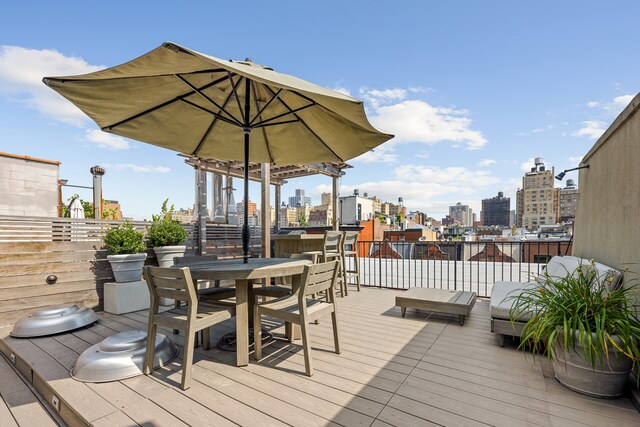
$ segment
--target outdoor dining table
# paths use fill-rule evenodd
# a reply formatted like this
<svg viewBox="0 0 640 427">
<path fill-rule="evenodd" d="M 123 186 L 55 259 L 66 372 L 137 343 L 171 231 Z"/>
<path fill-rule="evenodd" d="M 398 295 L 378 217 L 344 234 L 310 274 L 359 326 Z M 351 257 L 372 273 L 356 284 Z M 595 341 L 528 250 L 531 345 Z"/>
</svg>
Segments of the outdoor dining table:
<svg viewBox="0 0 640 427">
<path fill-rule="evenodd" d="M 250 258 L 246 264 L 242 259 L 214 260 L 205 263 L 201 262 L 182 264 L 178 267 L 189 267 L 193 280 L 235 280 L 236 286 L 236 346 L 237 366 L 248 366 L 249 352 L 249 321 L 250 315 L 253 311 L 253 292 L 250 293 L 251 281 L 255 279 L 262 279 L 274 277 L 292 277 L 292 285 L 294 289 L 300 286 L 304 266 L 311 264 L 311 261 L 302 259 L 276 258 Z"/>
</svg>

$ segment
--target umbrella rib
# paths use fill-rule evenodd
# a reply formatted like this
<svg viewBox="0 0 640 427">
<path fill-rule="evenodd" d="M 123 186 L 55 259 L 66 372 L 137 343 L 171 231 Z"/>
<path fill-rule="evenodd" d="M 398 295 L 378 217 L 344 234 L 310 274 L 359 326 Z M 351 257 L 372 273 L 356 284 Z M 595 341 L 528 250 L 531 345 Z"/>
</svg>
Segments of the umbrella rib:
<svg viewBox="0 0 640 427">
<path fill-rule="evenodd" d="M 206 108 L 184 99 L 180 100 L 187 104 L 206 112 L 212 115 L 217 119 L 219 119 L 225 122 L 233 125 L 236 126 L 239 124 L 234 121 L 230 120 L 227 118 Z"/>
<path fill-rule="evenodd" d="M 249 124 L 252 125 L 254 121 L 260 117 L 263 112 L 267 109 L 272 102 L 278 98 L 283 89 L 281 87 L 276 94 L 272 96 L 272 98 L 267 102 L 263 108 L 259 110 L 255 117 L 251 120 Z M 256 107 L 260 107 L 257 104 L 257 97 L 255 93 L 254 92 L 254 96 L 256 103 Z"/>
<path fill-rule="evenodd" d="M 313 106 L 317 105 L 316 103 L 312 103 L 298 108 L 294 110 L 289 109 L 290 111 L 264 120 L 254 125 L 254 127 L 259 127 L 263 126 L 267 123 L 292 114 L 298 119 L 289 121 L 283 123 L 295 122 L 300 120 L 298 116 L 295 113 Z M 275 124 L 281 124 L 280 122 Z"/>
<path fill-rule="evenodd" d="M 257 84 L 253 83 L 252 88 L 251 87 L 253 95 L 254 101 L 256 107 L 259 111 L 254 118 L 254 120 L 259 117 L 264 109 L 259 109 L 257 91 Z M 269 144 L 266 132 L 266 130 L 262 129 L 262 132 L 270 162 L 270 163 L 274 163 L 274 161 Z M 272 100 L 276 98 L 282 89 L 280 89 L 276 95 L 265 105 L 265 109 Z M 251 126 L 253 120 L 248 124 Z"/>
<path fill-rule="evenodd" d="M 207 137 L 208 136 L 215 125 L 219 117 L 216 116 L 207 130 L 199 142 L 196 148 L 193 152 L 192 155 L 197 155 Z M 230 92 L 225 101 L 222 105 L 224 108 L 227 105 L 232 95 Z"/>
<path fill-rule="evenodd" d="M 242 126 L 242 124 L 239 120 L 217 103 L 185 79 L 185 78 L 178 74 L 174 75 L 195 92 L 218 108 L 222 112 L 229 116 L 234 123 L 238 126 Z M 231 78 L 231 73 L 227 73 L 227 77 L 231 82 L 234 91 L 235 93 L 235 88 L 233 85 L 233 81 Z"/>
<path fill-rule="evenodd" d="M 263 128 L 267 127 L 280 125 L 294 123 L 300 122 L 300 120 L 298 119 L 293 119 L 291 120 L 283 121 L 274 123 L 260 124 L 253 126 L 253 128 Z"/>
<path fill-rule="evenodd" d="M 228 72 L 228 78 L 231 82 L 232 83 L 231 87 L 237 103 L 238 104 L 238 108 L 242 116 L 242 123 L 241 127 L 247 126 L 246 125 L 248 121 L 248 117 L 245 117 L 245 114 L 242 106 L 241 106 L 239 97 L 236 86 L 233 81 L 231 72 Z M 239 85 L 242 81 L 243 77 L 239 77 L 238 83 Z M 245 76 L 244 79 L 248 79 Z"/>
<path fill-rule="evenodd" d="M 183 99 L 193 94 L 193 90 L 189 92 L 178 96 L 172 99 L 129 117 L 113 124 L 107 126 L 101 127 L 101 131 L 110 130 L 121 125 L 162 108 L 175 102 Z M 215 85 L 227 79 L 227 77 L 224 77 L 209 83 L 198 89 L 203 90 L 207 88 Z"/>
<path fill-rule="evenodd" d="M 332 148 L 315 132 L 308 126 L 306 122 L 295 113 L 292 113 L 301 124 L 313 135 L 338 159 L 342 162 L 346 161 L 342 157 L 338 156 Z M 287 104 L 285 101 L 280 98 L 279 100 L 285 108 L 287 108 L 291 112 L 293 111 Z M 294 93 L 306 99 L 308 98 L 294 91 Z M 264 87 L 273 94 L 273 91 L 267 86 Z"/>
</svg>

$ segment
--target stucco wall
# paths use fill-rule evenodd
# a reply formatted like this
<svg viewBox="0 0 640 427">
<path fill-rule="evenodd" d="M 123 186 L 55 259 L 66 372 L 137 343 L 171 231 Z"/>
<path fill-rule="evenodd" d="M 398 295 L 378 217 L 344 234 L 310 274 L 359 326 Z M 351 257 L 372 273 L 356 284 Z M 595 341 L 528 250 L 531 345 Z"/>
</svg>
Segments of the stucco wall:
<svg viewBox="0 0 640 427">
<path fill-rule="evenodd" d="M 58 192 L 59 164 L 55 162 L 45 162 L 10 156 L 0 155 L 0 215 L 25 216 L 57 217 Z"/>
<path fill-rule="evenodd" d="M 589 259 L 594 259 L 619 269 L 629 268 L 631 271 L 640 272 L 640 112 L 640 94 L 638 94 L 618 117 L 583 159 L 581 165 L 590 165 L 589 169 L 580 170 L 579 179 L 580 196 L 578 204 L 574 234 L 574 255 Z"/>
</svg>

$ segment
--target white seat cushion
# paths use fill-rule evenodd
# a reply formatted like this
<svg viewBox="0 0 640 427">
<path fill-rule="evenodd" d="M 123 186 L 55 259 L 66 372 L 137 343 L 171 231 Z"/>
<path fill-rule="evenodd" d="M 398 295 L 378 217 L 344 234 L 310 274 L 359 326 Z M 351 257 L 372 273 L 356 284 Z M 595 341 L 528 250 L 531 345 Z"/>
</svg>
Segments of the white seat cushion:
<svg viewBox="0 0 640 427">
<path fill-rule="evenodd" d="M 495 282 L 493 286 L 490 301 L 490 314 L 492 318 L 507 320 L 510 320 L 510 311 L 518 295 L 519 295 L 526 290 L 537 288 L 537 284 L 533 282 L 521 283 L 523 282 Z M 522 321 L 527 321 L 534 316 L 530 313 L 525 313 L 517 320 Z"/>
<path fill-rule="evenodd" d="M 571 274 L 575 276 L 576 269 L 581 265 L 591 267 L 592 265 L 589 260 L 584 259 L 573 256 L 555 256 L 550 260 L 545 269 L 544 272 L 553 278 L 565 277 Z M 613 281 L 607 286 L 611 289 L 616 287 L 622 275 L 619 271 L 601 263 L 596 262 L 593 266 L 598 272 L 599 281 L 603 281 L 610 277 Z"/>
</svg>

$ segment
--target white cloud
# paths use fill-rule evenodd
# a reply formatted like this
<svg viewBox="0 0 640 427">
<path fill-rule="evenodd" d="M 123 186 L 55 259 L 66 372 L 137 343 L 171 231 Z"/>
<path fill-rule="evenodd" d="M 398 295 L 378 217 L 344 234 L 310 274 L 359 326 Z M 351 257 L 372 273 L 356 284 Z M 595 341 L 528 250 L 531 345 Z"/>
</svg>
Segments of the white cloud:
<svg viewBox="0 0 640 427">
<path fill-rule="evenodd" d="M 433 183 L 444 184 L 452 186 L 475 187 L 490 185 L 495 184 L 501 181 L 489 172 L 481 170 L 475 171 L 462 167 L 454 167 L 440 168 L 433 166 L 409 164 L 397 167 L 394 172 L 395 176 L 400 179 L 409 181 L 413 180 L 424 183 Z"/>
<path fill-rule="evenodd" d="M 604 133 L 606 124 L 604 122 L 597 120 L 589 120 L 582 122 L 583 127 L 571 134 L 578 137 L 585 136 L 591 139 L 596 139 L 600 137 Z"/>
<path fill-rule="evenodd" d="M 162 174 L 170 172 L 170 168 L 160 166 L 140 165 L 128 163 L 120 163 L 116 164 L 104 164 L 105 169 L 112 169 L 118 171 L 129 170 L 136 173 L 160 173 Z"/>
<path fill-rule="evenodd" d="M 338 92 L 348 96 L 352 96 L 352 95 L 349 89 L 341 86 L 337 86 L 332 89 Z"/>
<path fill-rule="evenodd" d="M 531 170 L 535 165 L 535 159 L 532 157 L 531 156 L 528 160 L 522 163 L 521 164 L 521 170 L 523 170 L 525 172 L 530 172 Z"/>
<path fill-rule="evenodd" d="M 17 46 L 0 46 L 0 96 L 13 102 L 20 103 L 34 109 L 47 116 L 78 127 L 82 126 L 89 119 L 78 108 L 42 83 L 42 78 L 46 76 L 77 75 L 95 71 L 104 67 L 90 65 L 80 57 L 66 56 L 57 51 L 46 49 L 41 50 L 24 48 Z"/>
<path fill-rule="evenodd" d="M 600 106 L 600 103 L 596 101 L 591 101 L 587 103 L 587 106 L 590 108 L 595 108 Z"/>
<path fill-rule="evenodd" d="M 573 165 L 575 165 L 577 166 L 581 161 L 583 157 L 584 156 L 572 156 L 568 158 L 569 162 Z"/>
<path fill-rule="evenodd" d="M 619 109 L 623 109 L 631 102 L 635 95 L 631 94 L 627 94 L 629 95 L 623 95 L 615 97 L 612 103 L 612 105 Z"/>
<path fill-rule="evenodd" d="M 349 161 L 352 163 L 397 163 L 398 157 L 392 144 L 386 143 L 355 158 Z"/>
<path fill-rule="evenodd" d="M 491 159 L 484 159 L 478 163 L 479 166 L 484 167 L 488 167 L 497 163 L 495 160 Z"/>
<path fill-rule="evenodd" d="M 100 148 L 104 148 L 112 150 L 125 150 L 130 148 L 129 142 L 123 138 L 119 136 L 103 132 L 99 130 L 95 129 L 85 129 L 85 139 L 91 142 Z"/>
<path fill-rule="evenodd" d="M 394 142 L 420 142 L 431 145 L 446 141 L 465 144 L 467 149 L 473 150 L 481 148 L 488 143 L 482 132 L 470 129 L 472 121 L 467 117 L 468 113 L 464 110 L 457 110 L 441 107 L 435 107 L 422 100 L 406 100 L 398 103 L 375 107 L 369 119 L 377 128 L 395 135 Z"/>
</svg>

